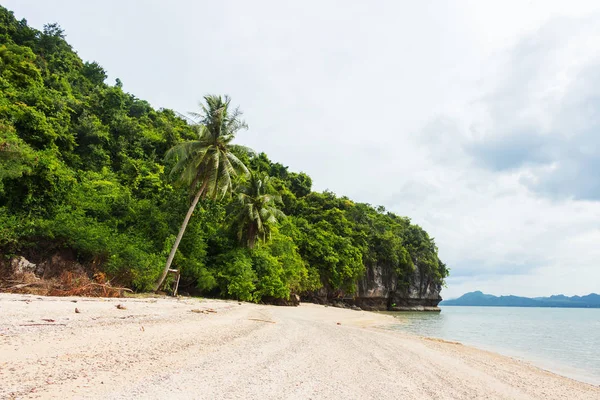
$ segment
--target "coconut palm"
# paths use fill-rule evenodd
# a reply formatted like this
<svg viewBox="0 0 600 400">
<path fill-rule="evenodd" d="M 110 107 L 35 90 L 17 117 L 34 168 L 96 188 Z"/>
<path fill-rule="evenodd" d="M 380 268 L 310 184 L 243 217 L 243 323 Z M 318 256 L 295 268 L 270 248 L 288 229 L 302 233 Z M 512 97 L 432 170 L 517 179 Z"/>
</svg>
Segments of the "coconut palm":
<svg viewBox="0 0 600 400">
<path fill-rule="evenodd" d="M 255 173 L 250 175 L 250 179 L 246 182 L 240 185 L 237 191 L 237 212 L 234 219 L 234 226 L 237 227 L 239 240 L 250 248 L 253 248 L 258 238 L 264 241 L 270 234 L 271 227 L 278 222 L 278 218 L 286 217 L 277 207 L 277 203 L 282 203 L 280 196 L 275 193 L 271 185 L 269 176 L 265 175 L 261 176 Z"/>
<path fill-rule="evenodd" d="M 231 151 L 235 148 L 242 148 L 248 151 L 252 150 L 231 143 L 238 131 L 247 128 L 246 123 L 240 118 L 242 113 L 237 109 L 230 110 L 230 98 L 218 96 L 209 95 L 204 97 L 206 105 L 201 105 L 202 113 L 191 113 L 193 117 L 197 118 L 198 139 L 178 144 L 169 150 L 166 155 L 167 160 L 172 160 L 176 163 L 170 172 L 171 177 L 175 177 L 184 184 L 189 186 L 193 199 L 178 234 L 167 260 L 165 267 L 155 287 L 155 291 L 160 287 L 166 277 L 182 237 L 192 214 L 199 200 L 203 198 L 221 199 L 232 191 L 232 180 L 238 173 L 249 174 L 248 169 Z"/>
</svg>

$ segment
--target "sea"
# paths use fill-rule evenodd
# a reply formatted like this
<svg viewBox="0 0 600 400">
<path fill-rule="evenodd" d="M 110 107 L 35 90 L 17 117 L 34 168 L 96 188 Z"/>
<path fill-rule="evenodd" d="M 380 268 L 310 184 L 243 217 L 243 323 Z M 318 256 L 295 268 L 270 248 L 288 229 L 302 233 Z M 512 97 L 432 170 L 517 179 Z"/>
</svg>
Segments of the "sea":
<svg viewBox="0 0 600 400">
<path fill-rule="evenodd" d="M 394 324 L 391 328 L 423 336 L 439 338 L 458 342 L 527 361 L 541 368 L 581 381 L 600 386 L 600 309 L 580 308 L 495 307 L 441 306 L 441 313 L 415 312 L 392 313 L 398 320 L 398 324 Z"/>
</svg>

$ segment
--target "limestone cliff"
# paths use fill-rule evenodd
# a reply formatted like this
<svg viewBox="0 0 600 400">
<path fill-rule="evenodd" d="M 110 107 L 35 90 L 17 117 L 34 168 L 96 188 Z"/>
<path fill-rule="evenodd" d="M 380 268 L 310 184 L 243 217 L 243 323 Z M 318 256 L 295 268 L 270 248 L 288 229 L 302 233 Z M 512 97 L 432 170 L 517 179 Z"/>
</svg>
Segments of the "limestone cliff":
<svg viewBox="0 0 600 400">
<path fill-rule="evenodd" d="M 412 275 L 400 279 L 393 269 L 378 264 L 366 265 L 366 272 L 364 276 L 358 283 L 358 291 L 353 299 L 353 304 L 367 310 L 412 311 L 440 311 L 437 306 L 442 299 L 440 295 L 441 285 L 437 284 L 417 267 Z"/>
<path fill-rule="evenodd" d="M 357 292 L 352 295 L 345 295 L 337 293 L 329 293 L 326 289 L 322 289 L 315 293 L 303 296 L 303 300 L 343 307 L 359 307 L 364 310 L 375 311 L 440 311 L 438 305 L 442 299 L 440 295 L 441 286 L 423 272 L 416 266 L 413 274 L 405 277 L 399 277 L 393 269 L 384 265 L 374 263 L 366 266 L 365 274 L 357 283 Z"/>
</svg>

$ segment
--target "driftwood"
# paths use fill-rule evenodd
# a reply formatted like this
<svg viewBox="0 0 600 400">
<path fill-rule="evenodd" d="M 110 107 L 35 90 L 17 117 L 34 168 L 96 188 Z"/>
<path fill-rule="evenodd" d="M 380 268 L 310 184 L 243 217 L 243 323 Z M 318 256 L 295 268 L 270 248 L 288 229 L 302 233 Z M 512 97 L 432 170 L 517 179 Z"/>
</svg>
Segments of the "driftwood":
<svg viewBox="0 0 600 400">
<path fill-rule="evenodd" d="M 36 282 L 32 283 L 18 284 L 7 288 L 5 288 L 9 290 L 18 289 L 22 289 L 22 288 L 30 286 L 35 285 L 38 283 Z"/>
<path fill-rule="evenodd" d="M 105 284 L 91 283 L 88 285 L 95 286 L 106 288 L 113 290 L 126 291 L 131 293 L 135 292 L 131 289 L 122 287 L 116 287 Z"/>
<path fill-rule="evenodd" d="M 216 313 L 218 312 L 212 309 L 202 309 L 204 310 L 198 309 L 192 309 L 191 312 L 198 313 L 208 314 L 209 313 Z"/>
<path fill-rule="evenodd" d="M 276 324 L 275 323 L 277 322 L 273 321 L 266 320 L 254 318 L 250 318 L 248 320 L 263 322 Z"/>
</svg>

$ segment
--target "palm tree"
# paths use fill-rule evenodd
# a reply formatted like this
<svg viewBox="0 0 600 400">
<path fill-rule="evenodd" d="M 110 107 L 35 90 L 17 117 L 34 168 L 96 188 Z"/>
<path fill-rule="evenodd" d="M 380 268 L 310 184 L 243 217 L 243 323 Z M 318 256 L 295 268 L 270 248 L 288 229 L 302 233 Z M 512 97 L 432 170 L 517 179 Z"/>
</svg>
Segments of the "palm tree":
<svg viewBox="0 0 600 400">
<path fill-rule="evenodd" d="M 201 104 L 202 112 L 190 114 L 200 120 L 196 126 L 198 130 L 198 139 L 181 143 L 168 150 L 166 160 L 174 160 L 175 164 L 170 173 L 171 177 L 177 177 L 180 182 L 189 186 L 190 192 L 194 196 L 192 201 L 167 260 L 165 267 L 155 287 L 157 291 L 166 277 L 182 237 L 192 214 L 200 198 L 210 197 L 215 200 L 222 198 L 232 190 L 232 179 L 240 172 L 249 174 L 248 168 L 230 151 L 236 148 L 251 152 L 251 150 L 242 146 L 230 144 L 239 130 L 248 128 L 246 124 L 241 118 L 242 113 L 238 109 L 230 110 L 230 98 L 226 95 L 224 99 L 220 96 L 209 95 L 204 97 L 206 105 Z"/>
<path fill-rule="evenodd" d="M 234 220 L 234 225 L 237 226 L 239 240 L 250 248 L 253 248 L 257 239 L 266 240 L 267 235 L 270 235 L 271 226 L 277 223 L 277 219 L 286 217 L 276 206 L 277 203 L 282 203 L 280 196 L 276 195 L 270 183 L 270 179 L 268 175 L 264 175 L 261 177 L 255 173 L 250 175 L 250 179 L 239 187 L 237 197 L 237 213 Z"/>
</svg>

